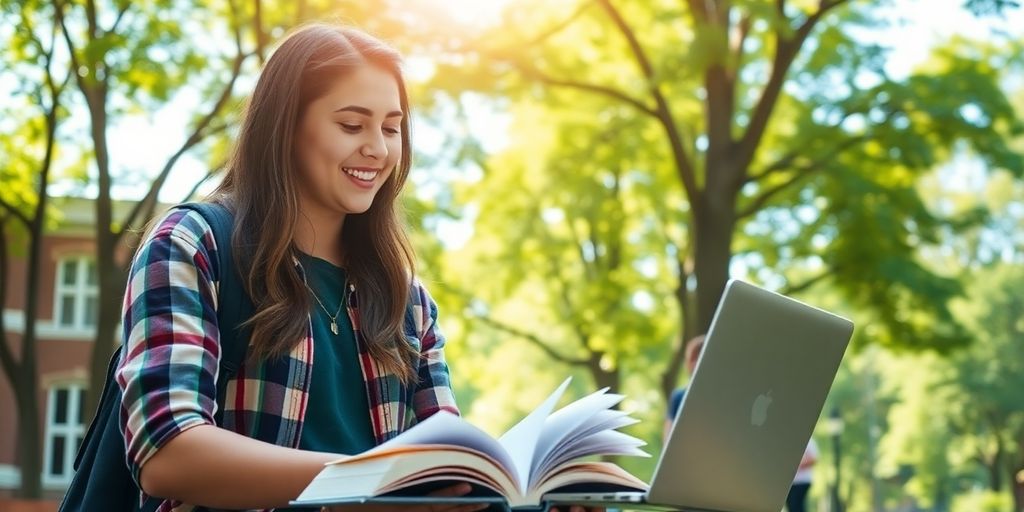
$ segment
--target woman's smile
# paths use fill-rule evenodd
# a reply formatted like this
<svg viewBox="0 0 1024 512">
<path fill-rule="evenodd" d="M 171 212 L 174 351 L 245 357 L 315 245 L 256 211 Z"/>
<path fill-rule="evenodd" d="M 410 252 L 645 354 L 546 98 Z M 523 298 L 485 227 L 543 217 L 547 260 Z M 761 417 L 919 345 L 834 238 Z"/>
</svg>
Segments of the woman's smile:
<svg viewBox="0 0 1024 512">
<path fill-rule="evenodd" d="M 342 167 L 342 171 L 348 176 L 353 183 L 362 188 L 368 189 L 372 189 L 377 176 L 382 170 L 378 168 L 362 167 Z"/>
</svg>

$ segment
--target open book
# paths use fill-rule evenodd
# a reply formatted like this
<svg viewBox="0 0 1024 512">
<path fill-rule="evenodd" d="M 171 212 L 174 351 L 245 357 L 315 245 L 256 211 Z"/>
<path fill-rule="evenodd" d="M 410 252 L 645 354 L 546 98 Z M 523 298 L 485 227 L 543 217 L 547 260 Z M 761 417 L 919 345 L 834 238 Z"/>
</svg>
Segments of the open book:
<svg viewBox="0 0 1024 512">
<path fill-rule="evenodd" d="M 624 397 L 602 390 L 575 401 L 553 413 L 554 408 L 569 383 L 569 378 L 536 409 L 497 440 L 456 415 L 441 411 L 398 436 L 369 451 L 328 463 L 292 504 L 297 506 L 352 502 L 381 495 L 413 491 L 443 482 L 464 481 L 491 491 L 504 499 L 509 507 L 539 506 L 545 493 L 571 486 L 597 490 L 646 490 L 646 484 L 613 463 L 580 459 L 608 455 L 649 456 L 640 448 L 645 442 L 615 430 L 638 422 L 625 412 L 612 409 Z"/>
</svg>

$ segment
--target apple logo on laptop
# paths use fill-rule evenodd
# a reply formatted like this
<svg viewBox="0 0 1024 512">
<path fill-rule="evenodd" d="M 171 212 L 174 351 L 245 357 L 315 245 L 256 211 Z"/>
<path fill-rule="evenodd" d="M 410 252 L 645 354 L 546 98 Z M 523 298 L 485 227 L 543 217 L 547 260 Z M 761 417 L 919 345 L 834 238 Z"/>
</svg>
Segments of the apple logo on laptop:
<svg viewBox="0 0 1024 512">
<path fill-rule="evenodd" d="M 768 409 L 774 399 L 771 397 L 772 391 L 770 390 L 766 393 L 762 393 L 754 400 L 751 411 L 751 424 L 758 427 L 762 426 L 767 419 Z"/>
</svg>

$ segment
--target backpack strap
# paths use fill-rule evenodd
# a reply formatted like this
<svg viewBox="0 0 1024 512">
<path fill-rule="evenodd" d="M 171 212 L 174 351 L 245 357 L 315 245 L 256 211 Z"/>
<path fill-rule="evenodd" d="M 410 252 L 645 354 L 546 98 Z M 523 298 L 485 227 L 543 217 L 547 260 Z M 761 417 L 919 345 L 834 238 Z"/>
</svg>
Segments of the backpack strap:
<svg viewBox="0 0 1024 512">
<path fill-rule="evenodd" d="M 219 274 L 218 307 L 217 313 L 220 336 L 221 355 L 217 383 L 217 399 L 218 407 L 215 419 L 220 424 L 223 413 L 228 381 L 236 375 L 246 356 L 251 329 L 242 325 L 252 316 L 255 309 L 251 299 L 244 289 L 232 252 L 232 236 L 234 228 L 234 214 L 222 204 L 211 202 L 193 202 L 179 205 L 179 207 L 195 211 L 203 216 L 212 229 L 217 246 Z"/>
</svg>

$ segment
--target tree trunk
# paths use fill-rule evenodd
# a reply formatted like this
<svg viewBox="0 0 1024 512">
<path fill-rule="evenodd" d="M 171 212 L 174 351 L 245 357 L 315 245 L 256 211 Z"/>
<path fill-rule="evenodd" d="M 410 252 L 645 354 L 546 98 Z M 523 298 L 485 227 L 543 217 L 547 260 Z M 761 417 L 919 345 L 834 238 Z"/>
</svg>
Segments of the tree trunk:
<svg viewBox="0 0 1024 512">
<path fill-rule="evenodd" d="M 105 381 L 108 362 L 116 347 L 117 331 L 120 321 L 120 314 L 125 282 L 121 265 L 117 261 L 112 262 L 108 260 L 102 264 L 116 267 L 100 278 L 100 284 L 99 298 L 100 304 L 97 321 L 96 333 L 90 359 L 89 378 L 89 385 L 84 406 L 85 421 L 89 422 L 95 413 Z"/>
<path fill-rule="evenodd" d="M 95 206 L 96 264 L 99 284 L 97 330 L 90 356 L 89 381 L 84 407 L 86 423 L 91 420 L 97 408 L 105 377 L 107 364 L 113 349 L 113 334 L 117 324 L 117 314 L 122 302 L 116 297 L 124 290 L 115 291 L 111 289 L 115 281 L 111 276 L 117 267 L 114 249 L 117 238 L 112 231 L 113 211 L 110 193 L 112 182 L 109 169 L 109 155 L 106 130 L 107 126 L 106 102 L 107 98 L 107 84 L 100 81 L 82 90 L 90 111 L 91 131 L 97 170 L 98 191 Z"/>
<path fill-rule="evenodd" d="M 734 207 L 736 197 L 707 190 L 696 207 L 695 216 L 695 249 L 694 272 L 697 282 L 697 333 L 706 333 L 710 326 L 714 314 L 729 276 L 729 269 L 732 252 L 733 231 L 736 221 Z"/>
<path fill-rule="evenodd" d="M 986 465 L 986 470 L 988 471 L 990 480 L 990 490 L 996 493 L 1002 492 L 1003 482 L 1002 478 L 1003 474 L 1001 461 L 1002 457 L 997 454 L 992 463 Z"/>
<path fill-rule="evenodd" d="M 1010 475 L 1010 480 L 1011 478 L 1014 503 L 1014 510 L 1017 512 L 1024 512 L 1024 467 L 1018 471 Z"/>
<path fill-rule="evenodd" d="M 38 499 L 42 497 L 41 477 L 42 469 L 42 458 L 38 396 L 38 378 L 35 369 L 23 368 L 17 379 L 18 383 L 15 387 L 18 414 L 17 445 L 17 459 L 21 474 L 21 485 L 18 492 L 18 497 L 29 499 Z"/>
<path fill-rule="evenodd" d="M 43 262 L 42 243 L 48 199 L 48 178 L 52 161 L 56 124 L 55 110 L 48 114 L 48 144 L 40 174 L 37 192 L 38 197 L 30 228 L 29 255 L 25 296 L 25 328 L 23 332 L 20 369 L 16 385 L 19 414 L 19 440 L 18 457 L 22 480 L 20 497 L 37 499 L 41 497 L 41 450 L 38 394 L 40 390 L 37 359 L 37 336 L 36 323 L 38 319 L 41 267 Z"/>
</svg>

